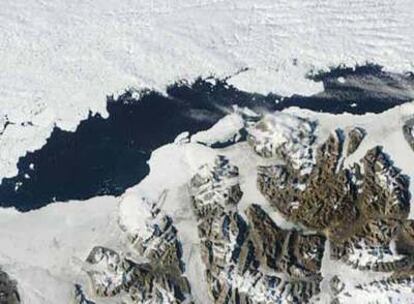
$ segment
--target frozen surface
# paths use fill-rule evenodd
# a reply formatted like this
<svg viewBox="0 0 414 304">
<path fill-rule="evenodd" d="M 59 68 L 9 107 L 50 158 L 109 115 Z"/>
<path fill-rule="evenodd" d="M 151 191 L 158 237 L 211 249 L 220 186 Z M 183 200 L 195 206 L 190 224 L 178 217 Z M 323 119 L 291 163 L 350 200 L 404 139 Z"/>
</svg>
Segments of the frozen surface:
<svg viewBox="0 0 414 304">
<path fill-rule="evenodd" d="M 325 69 L 330 66 L 363 64 L 367 61 L 378 63 L 389 70 L 402 71 L 413 70 L 414 41 L 412 31 L 414 24 L 411 14 L 414 3 L 408 0 L 369 0 L 333 1 L 289 0 L 278 1 L 230 0 L 147 0 L 53 1 L 19 0 L 2 2 L 0 16 L 0 117 L 6 116 L 14 125 L 8 127 L 0 138 L 0 177 L 11 176 L 16 172 L 16 160 L 27 151 L 41 147 L 55 124 L 65 129 L 73 130 L 81 119 L 86 117 L 89 111 L 105 114 L 105 97 L 129 87 L 150 87 L 164 90 L 166 85 L 183 78 L 191 80 L 199 76 L 215 75 L 220 77 L 238 74 L 229 81 L 239 88 L 251 91 L 280 93 L 286 95 L 295 93 L 310 94 L 321 90 L 323 85 L 305 79 L 305 74 L 312 70 Z M 236 74 L 245 68 L 250 70 Z"/>
<path fill-rule="evenodd" d="M 119 224 L 131 232 L 145 232 L 145 204 L 141 202 L 143 197 L 161 203 L 157 206 L 166 214 L 172 217 L 178 231 L 178 237 L 183 245 L 183 260 L 186 265 L 186 275 L 191 283 L 194 299 L 199 303 L 206 303 L 207 292 L 203 277 L 203 269 L 200 257 L 198 236 L 195 228 L 197 223 L 193 213 L 187 183 L 202 165 L 213 162 L 217 154 L 225 155 L 231 163 L 239 167 L 241 189 L 244 193 L 238 209 L 242 211 L 252 203 L 262 205 L 278 225 L 285 228 L 293 228 L 292 223 L 286 221 L 270 207 L 256 187 L 256 166 L 277 162 L 277 158 L 267 159 L 259 157 L 245 141 L 222 149 L 213 149 L 204 145 L 189 142 L 188 133 L 180 135 L 174 143 L 162 147 L 154 151 L 149 162 L 150 174 L 139 184 L 129 189 L 121 199 L 102 197 L 81 202 L 51 204 L 41 209 L 22 214 L 10 209 L 0 209 L 0 265 L 17 281 L 24 303 L 55 303 L 55 298 L 69 299 L 73 294 L 73 284 L 77 282 L 85 258 L 93 246 L 100 245 L 116 248 L 125 247 L 124 240 Z M 404 140 L 401 130 L 401 124 L 407 115 L 414 114 L 414 103 L 402 105 L 379 115 L 369 114 L 363 116 L 322 114 L 294 108 L 284 112 L 310 118 L 318 121 L 317 133 L 319 142 L 323 141 L 331 131 L 339 127 L 347 129 L 352 126 L 359 126 L 366 129 L 367 136 L 353 157 L 354 161 L 360 159 L 368 149 L 377 144 L 384 145 L 384 151 L 390 154 L 396 166 L 402 168 L 404 173 L 414 178 L 414 153 Z M 323 273 L 328 281 L 334 274 L 351 283 L 364 282 L 383 277 L 381 273 L 362 272 L 326 258 L 323 264 Z M 213 141 L 214 126 L 211 133 L 205 132 L 199 134 L 208 134 Z"/>
<path fill-rule="evenodd" d="M 0 17 L 0 178 L 15 175 L 17 159 L 26 152 L 41 148 L 55 125 L 67 130 L 74 130 L 81 119 L 86 118 L 89 112 L 106 115 L 106 96 L 119 93 L 130 87 L 138 88 L 148 87 L 164 91 L 167 85 L 181 79 L 192 80 L 199 76 L 230 77 L 229 82 L 240 89 L 264 93 L 272 92 L 284 95 L 299 94 L 308 95 L 322 91 L 322 84 L 305 78 L 307 73 L 341 64 L 352 66 L 370 61 L 384 66 L 386 70 L 401 72 L 414 70 L 413 2 L 408 0 L 361 0 L 339 1 L 285 0 L 280 1 L 228 0 L 145 0 L 53 1 L 18 0 L 1 3 Z M 213 160 L 217 153 L 226 155 L 240 170 L 240 183 L 244 195 L 240 204 L 241 210 L 253 202 L 271 210 L 255 186 L 255 168 L 266 161 L 255 155 L 244 142 L 228 148 L 215 150 L 189 141 L 188 134 L 182 134 L 175 143 L 162 147 L 154 152 L 150 161 L 151 172 L 139 185 L 130 189 L 124 198 L 124 209 L 119 209 L 119 200 L 103 196 L 80 203 L 56 203 L 39 210 L 21 214 L 11 209 L 0 209 L 0 264 L 18 283 L 19 291 L 25 304 L 53 304 L 58 299 L 68 304 L 84 260 L 93 245 L 122 246 L 118 222 L 121 211 L 125 225 L 139 229 L 136 204 L 128 199 L 136 193 L 154 200 L 164 196 L 162 211 L 174 218 L 182 242 L 186 274 L 192 284 L 194 298 L 200 304 L 207 298 L 200 258 L 196 225 L 186 184 L 200 166 Z M 368 114 L 362 116 L 321 114 L 294 108 L 284 112 L 318 120 L 318 141 L 322 142 L 333 129 L 360 126 L 367 130 L 367 137 L 349 161 L 359 160 L 372 145 L 382 145 L 398 167 L 414 180 L 414 154 L 400 130 L 406 118 L 414 114 L 414 104 L 407 104 L 378 115 Z M 233 116 L 220 122 L 222 127 L 195 135 L 191 140 L 209 143 L 215 140 L 221 142 L 233 136 L 241 124 L 239 117 Z M 360 280 L 361 273 L 328 260 L 324 264 L 324 272 L 334 268 L 338 274 L 345 273 L 351 282 Z M 280 226 L 288 228 L 293 226 L 274 212 L 270 215 Z M 405 291 L 400 297 L 401 304 L 406 302 Z M 378 292 L 376 300 L 380 301 L 386 297 Z M 357 295 L 359 300 L 365 300 L 366 294 Z M 409 217 L 414 220 L 414 207 Z M 409 190 L 414 193 L 412 182 Z"/>
<path fill-rule="evenodd" d="M 46 208 L 22 214 L 12 209 L 0 209 L 0 237 L 2 245 L 0 249 L 0 263 L 3 269 L 19 282 L 19 292 L 24 304 L 54 304 L 57 299 L 61 299 L 62 303 L 69 303 L 74 289 L 73 285 L 81 271 L 82 264 L 94 244 L 111 244 L 117 247 L 119 235 L 117 231 L 117 209 L 118 203 L 116 199 L 108 197 L 95 198 L 82 203 L 73 202 L 69 204 L 63 203 L 52 204 Z"/>
<path fill-rule="evenodd" d="M 244 126 L 244 121 L 240 114 L 235 112 L 224 117 L 217 122 L 213 127 L 208 130 L 199 132 L 191 137 L 191 141 L 194 142 L 203 143 L 210 146 L 216 143 L 223 143 L 236 141 L 241 138 L 240 131 Z"/>
<path fill-rule="evenodd" d="M 292 164 L 293 168 L 305 173 L 311 170 L 313 162 L 313 156 L 310 147 L 314 140 L 314 122 L 301 119 L 295 115 L 291 115 L 282 112 L 266 115 L 260 122 L 247 129 L 249 141 L 253 142 L 255 151 L 261 155 L 267 157 L 277 155 L 289 160 Z"/>
</svg>

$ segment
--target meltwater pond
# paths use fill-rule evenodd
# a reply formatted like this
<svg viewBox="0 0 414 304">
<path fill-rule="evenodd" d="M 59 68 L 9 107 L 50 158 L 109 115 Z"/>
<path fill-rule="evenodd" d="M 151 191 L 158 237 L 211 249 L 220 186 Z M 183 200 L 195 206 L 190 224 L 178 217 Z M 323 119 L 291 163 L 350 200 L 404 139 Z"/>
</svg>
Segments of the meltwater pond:
<svg viewBox="0 0 414 304">
<path fill-rule="evenodd" d="M 128 188 L 138 183 L 149 173 L 147 162 L 153 150 L 165 144 L 172 142 L 177 135 L 185 131 L 193 133 L 210 127 L 227 113 L 233 105 L 246 106 L 258 112 L 281 110 L 288 107 L 295 106 L 321 112 L 362 114 L 368 112 L 379 113 L 413 99 L 414 79 L 411 74 L 403 75 L 386 73 L 379 66 L 369 65 L 351 69 L 339 68 L 313 76 L 316 81 L 323 81 L 325 91 L 311 97 L 295 96 L 284 98 L 275 94 L 263 95 L 240 91 L 229 85 L 224 81 L 214 81 L 199 79 L 192 84 L 178 83 L 168 88 L 166 96 L 152 91 L 143 92 L 139 100 L 134 99 L 132 93 L 128 91 L 117 99 L 109 97 L 107 103 L 109 117 L 105 119 L 98 115 L 91 115 L 85 120 L 81 122 L 75 132 L 68 132 L 55 128 L 47 142 L 41 149 L 26 154 L 18 161 L 18 174 L 11 178 L 5 178 L 0 185 L 0 206 L 13 206 L 22 211 L 32 210 L 46 205 L 54 201 L 82 200 L 101 195 L 120 195 Z"/>
</svg>

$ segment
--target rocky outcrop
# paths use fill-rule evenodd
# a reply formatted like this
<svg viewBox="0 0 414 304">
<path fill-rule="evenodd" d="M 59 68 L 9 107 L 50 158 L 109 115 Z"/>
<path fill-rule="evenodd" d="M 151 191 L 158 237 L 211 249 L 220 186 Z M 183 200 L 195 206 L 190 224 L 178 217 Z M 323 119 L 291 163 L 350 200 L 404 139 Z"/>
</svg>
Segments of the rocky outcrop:
<svg viewBox="0 0 414 304">
<path fill-rule="evenodd" d="M 19 293 L 17 289 L 17 282 L 16 282 L 10 278 L 8 274 L 0 269 L 0 304 L 16 304 L 21 303 Z"/>
<path fill-rule="evenodd" d="M 405 220 L 399 228 L 397 238 L 396 236 L 395 242 L 396 250 L 400 253 L 406 255 L 410 255 L 414 254 L 414 220 Z"/>
<path fill-rule="evenodd" d="M 75 293 L 76 303 L 83 304 L 94 303 L 95 298 L 105 298 L 107 302 L 112 300 L 118 304 L 120 298 L 122 303 L 192 303 L 190 285 L 187 279 L 183 274 L 184 265 L 181 259 L 181 245 L 172 218 L 165 214 L 158 208 L 158 204 L 145 198 L 131 200 L 129 203 L 139 204 L 139 209 L 127 209 L 126 212 L 140 211 L 139 217 L 135 218 L 140 220 L 133 224 L 139 227 L 127 226 L 126 219 L 120 218 L 120 225 L 126 236 L 129 248 L 119 251 L 99 246 L 93 248 L 86 260 L 85 268 L 90 284 L 90 288 L 85 288 L 78 283 L 75 287 Z"/>
<path fill-rule="evenodd" d="M 191 300 L 189 282 L 179 274 L 173 274 L 165 271 L 150 263 L 137 263 L 125 256 L 119 254 L 113 250 L 103 247 L 95 247 L 88 256 L 87 260 L 88 268 L 87 272 L 95 295 L 99 297 L 109 297 L 120 296 L 124 303 L 187 303 Z"/>
<path fill-rule="evenodd" d="M 308 173 L 311 169 L 314 163 L 313 159 L 314 155 L 311 147 L 315 139 L 314 133 L 316 128 L 316 123 L 293 115 L 280 112 L 266 115 L 258 122 L 247 129 L 247 140 L 253 148 L 255 152 L 262 156 L 267 158 L 276 156 L 284 160 L 294 168 L 304 174 Z"/>
<path fill-rule="evenodd" d="M 394 167 L 388 156 L 384 153 L 380 147 L 375 147 L 367 152 L 363 160 L 363 178 L 359 198 L 361 202 L 361 210 L 369 217 L 382 217 L 389 218 L 404 219 L 408 216 L 409 208 L 409 200 L 410 196 L 408 188 L 409 184 L 408 178 L 400 172 L 400 170 Z"/>
<path fill-rule="evenodd" d="M 78 304 L 96 304 L 95 302 L 90 300 L 88 297 L 80 284 L 75 284 L 74 297 L 74 302 Z"/>
<path fill-rule="evenodd" d="M 349 167 L 344 166 L 344 159 L 356 150 L 363 139 L 365 131 L 357 127 L 346 134 L 341 130 L 337 130 L 316 150 L 315 163 L 310 174 L 305 177 L 291 165 L 277 165 L 258 168 L 258 187 L 262 193 L 277 210 L 289 220 L 326 235 L 330 242 L 330 258 L 340 261 L 362 271 L 387 272 L 400 279 L 385 279 L 351 287 L 349 292 L 343 292 L 344 284 L 339 277 L 334 277 L 330 283 L 334 295 L 341 294 L 334 299 L 334 303 L 348 303 L 345 299 L 352 298 L 352 289 L 363 290 L 362 294 L 370 290 L 380 292 L 393 288 L 398 291 L 398 284 L 403 284 L 401 288 L 414 288 L 412 279 L 414 262 L 414 232 L 412 221 L 407 220 L 410 204 L 409 183 L 408 178 L 397 169 L 381 147 L 375 147 L 367 151 L 361 161 Z"/>
<path fill-rule="evenodd" d="M 357 150 L 361 143 L 364 138 L 365 138 L 366 134 L 365 130 L 359 127 L 356 127 L 351 129 L 348 133 L 348 139 L 346 151 L 346 155 L 348 156 L 352 154 Z"/>
<path fill-rule="evenodd" d="M 404 137 L 412 149 L 414 150 L 414 118 L 411 118 L 406 121 L 403 126 L 402 129 Z"/>
<path fill-rule="evenodd" d="M 197 174 L 191 179 L 191 187 L 193 200 L 193 206 L 197 216 L 201 218 L 215 212 L 215 209 L 234 209 L 234 208 L 241 198 L 242 194 L 239 184 L 238 178 L 239 174 L 237 167 L 231 165 L 225 157 L 219 156 L 216 160 L 214 166 L 206 165 L 200 168 Z"/>
<path fill-rule="evenodd" d="M 181 273 L 184 269 L 184 265 L 181 260 L 181 245 L 179 241 L 177 231 L 171 217 L 161 211 L 155 203 L 143 198 L 140 202 L 141 223 L 139 229 L 130 232 L 127 227 L 123 227 L 132 249 L 139 255 L 149 260 L 153 265 L 161 267 L 175 273 Z"/>
<path fill-rule="evenodd" d="M 324 237 L 320 235 L 305 235 L 295 230 L 282 230 L 259 205 L 252 205 L 245 211 L 247 222 L 237 209 L 237 205 L 242 195 L 239 184 L 237 167 L 233 166 L 223 157 L 219 157 L 213 165 L 200 168 L 200 172 L 194 176 L 190 184 L 190 191 L 192 195 L 194 211 L 198 220 L 198 229 L 203 260 L 206 270 L 205 275 L 211 297 L 215 303 L 278 303 L 307 303 L 311 297 L 319 292 L 319 284 L 321 279 L 320 270 L 321 261 L 324 248 Z"/>
<path fill-rule="evenodd" d="M 266 167 L 262 167 L 258 169 L 258 188 L 269 201 L 275 207 L 288 219 L 319 231 L 330 230 L 335 230 L 335 236 L 349 229 L 348 225 L 354 221 L 357 217 L 357 210 L 354 203 L 356 193 L 351 186 L 348 172 L 344 170 L 337 170 L 342 152 L 342 144 L 341 137 L 339 132 L 334 132 L 325 143 L 318 148 L 316 156 L 316 164 L 308 176 L 302 176 L 299 171 L 294 169 L 288 165 L 281 165 Z M 346 217 L 342 216 L 347 213 Z"/>
<path fill-rule="evenodd" d="M 252 205 L 245 211 L 250 225 L 250 238 L 256 249 L 256 257 L 262 264 L 261 266 L 277 272 L 282 272 L 292 280 L 317 281 L 321 278 L 319 270 L 320 270 L 325 238 L 320 235 L 313 234 L 305 235 L 295 230 L 284 230 L 278 227 L 265 211 L 259 205 Z"/>
<path fill-rule="evenodd" d="M 366 219 L 403 219 L 407 217 L 409 208 L 408 180 L 399 170 L 394 167 L 380 147 L 376 147 L 368 151 L 362 161 L 363 168 L 358 163 L 351 169 L 344 168 L 342 163 L 343 155 L 343 145 L 342 132 L 338 130 L 332 134 L 317 150 L 316 157 L 316 164 L 308 177 L 304 178 L 295 170 L 288 166 L 282 165 L 260 168 L 258 172 L 258 186 L 261 191 L 278 210 L 289 219 L 313 229 L 324 231 L 334 239 L 342 239 L 355 232 L 349 231 L 349 227 L 362 222 L 367 223 Z M 292 187 L 288 185 L 300 183 L 303 187 Z"/>
</svg>

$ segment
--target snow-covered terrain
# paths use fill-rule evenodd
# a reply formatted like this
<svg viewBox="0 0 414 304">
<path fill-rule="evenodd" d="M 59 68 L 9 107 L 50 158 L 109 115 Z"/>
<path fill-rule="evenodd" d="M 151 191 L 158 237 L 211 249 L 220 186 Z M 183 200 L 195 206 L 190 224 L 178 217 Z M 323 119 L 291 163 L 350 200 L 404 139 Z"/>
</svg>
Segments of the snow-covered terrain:
<svg viewBox="0 0 414 304">
<path fill-rule="evenodd" d="M 152 221 L 150 203 L 143 203 L 143 197 L 149 202 L 158 202 L 157 207 L 165 214 L 171 217 L 177 230 L 177 236 L 183 247 L 183 255 L 182 259 L 185 264 L 185 274 L 191 285 L 193 299 L 198 303 L 209 303 L 200 254 L 199 241 L 196 229 L 197 221 L 194 214 L 187 186 L 189 181 L 202 165 L 208 163 L 213 164 L 215 158 L 218 154 L 223 155 L 239 168 L 239 181 L 243 196 L 237 208 L 242 212 L 252 203 L 261 205 L 279 226 L 289 230 L 296 225 L 287 221 L 274 209 L 272 209 L 256 187 L 256 167 L 274 163 L 277 159 L 260 158 L 246 142 L 237 143 L 222 149 L 213 149 L 207 146 L 189 141 L 184 133 L 175 142 L 157 149 L 149 161 L 150 173 L 140 184 L 132 188 L 120 199 L 101 197 L 82 202 L 60 203 L 51 204 L 41 209 L 22 214 L 10 209 L 0 209 L 0 265 L 13 279 L 17 280 L 20 293 L 24 303 L 56 303 L 57 297 L 64 303 L 69 303 L 73 296 L 75 283 L 84 283 L 82 273 L 88 252 L 95 246 L 106 246 L 119 250 L 129 249 L 128 238 L 124 233 L 141 233 L 148 238 L 147 229 L 159 221 L 157 215 Z M 375 144 L 383 145 L 385 151 L 391 155 L 395 165 L 403 169 L 405 174 L 414 179 L 414 153 L 403 139 L 401 125 L 407 116 L 414 114 L 414 103 L 399 106 L 379 115 L 367 114 L 362 116 L 321 114 L 295 108 L 286 110 L 284 115 L 278 114 L 274 117 L 284 120 L 279 122 L 287 124 L 292 121 L 291 114 L 317 121 L 318 126 L 316 130 L 317 142 L 323 142 L 330 132 L 339 127 L 346 129 L 352 126 L 358 126 L 366 129 L 367 137 L 352 157 L 355 161 L 361 158 Z M 334 269 L 322 264 L 323 274 L 329 278 L 336 274 L 341 274 L 341 280 L 355 284 L 383 278 L 381 273 L 364 272 L 353 269 L 339 262 L 327 261 L 322 263 L 333 263 Z M 223 137 L 214 126 L 210 131 L 203 131 L 197 136 L 213 139 L 216 135 L 218 140 Z M 239 130 L 240 124 L 232 124 L 234 132 Z M 224 131 L 226 135 L 231 131 L 230 127 Z"/>
<path fill-rule="evenodd" d="M 311 70 L 326 69 L 330 66 L 363 64 L 368 61 L 383 65 L 386 69 L 403 72 L 413 70 L 414 44 L 412 29 L 414 25 L 412 15 L 414 4 L 409 0 L 362 0 L 340 1 L 286 0 L 278 1 L 266 0 L 258 2 L 253 0 L 147 0 L 53 1 L 19 0 L 1 2 L 0 18 L 0 122 L 6 117 L 11 123 L 0 138 L 0 177 L 15 175 L 17 159 L 27 151 L 41 148 L 55 124 L 67 130 L 75 129 L 80 120 L 88 115 L 89 111 L 106 114 L 105 104 L 107 95 L 120 92 L 129 87 L 150 87 L 164 91 L 166 86 L 180 79 L 192 80 L 196 77 L 214 75 L 220 77 L 235 75 L 229 82 L 241 89 L 260 92 L 272 92 L 288 95 L 295 93 L 309 94 L 321 91 L 323 85 L 304 78 Z M 250 70 L 237 73 L 246 68 Z"/>
<path fill-rule="evenodd" d="M 236 141 L 241 138 L 240 130 L 244 128 L 245 124 L 242 117 L 239 113 L 236 112 L 226 116 L 217 122 L 212 128 L 207 131 L 201 131 L 191 137 L 191 141 L 205 144 L 210 146 L 216 144 L 231 143 Z"/>
<path fill-rule="evenodd" d="M 324 89 L 322 83 L 310 79 L 308 75 L 340 65 L 353 66 L 370 62 L 383 66 L 386 71 L 402 73 L 414 71 L 414 2 L 409 0 L 351 0 L 347 1 L 285 0 L 106 0 L 92 1 L 3 0 L 0 11 L 0 179 L 16 175 L 18 157 L 42 147 L 55 126 L 72 131 L 92 112 L 107 117 L 106 96 L 122 94 L 126 89 L 150 88 L 164 93 L 168 85 L 181 80 L 192 82 L 198 77 L 226 78 L 228 83 L 241 90 L 266 94 L 273 93 L 283 96 L 316 94 Z M 107 247 L 125 257 L 147 262 L 159 253 L 159 249 L 183 251 L 173 257 L 185 266 L 178 277 L 188 280 L 191 288 L 191 297 L 196 304 L 212 303 L 206 278 L 206 265 L 203 256 L 203 246 L 198 225 L 203 221 L 195 214 L 190 182 L 204 167 L 208 188 L 201 200 L 226 198 L 230 187 L 239 186 L 242 194 L 234 211 L 246 222 L 251 219 L 246 211 L 253 204 L 260 206 L 276 225 L 285 231 L 304 229 L 305 234 L 315 232 L 287 218 L 258 189 L 258 167 L 278 166 L 287 162 L 307 176 L 315 165 L 314 152 L 337 128 L 347 132 L 355 127 L 362 128 L 366 134 L 356 151 L 342 160 L 348 170 L 378 144 L 408 179 L 410 193 L 414 193 L 414 151 L 402 132 L 404 124 L 414 116 L 414 101 L 378 114 L 353 115 L 320 113 L 292 107 L 277 113 L 269 113 L 257 124 L 258 116 L 247 108 L 236 108 L 209 129 L 191 135 L 185 131 L 174 141 L 153 151 L 149 161 L 150 173 L 137 185 L 130 188 L 119 198 L 103 196 L 80 202 L 55 203 L 23 214 L 11 208 L 0 209 L 0 269 L 17 282 L 17 288 L 23 304 L 74 303 L 76 283 L 88 297 L 94 297 L 86 272 L 94 266 L 102 286 L 119 287 L 124 277 L 123 268 L 115 269 L 116 277 L 105 269 L 105 263 L 87 264 L 86 259 L 95 246 Z M 320 269 L 321 281 L 319 298 L 311 298 L 316 303 L 329 303 L 334 289 L 340 303 L 412 303 L 412 281 L 399 281 L 388 272 L 357 269 L 368 265 L 405 260 L 398 252 L 393 238 L 389 250 L 361 242 L 354 242 L 346 262 L 329 257 L 332 243 L 326 240 Z M 234 282 L 226 282 L 260 298 L 265 294 L 252 283 L 260 280 L 235 276 Z M 377 171 L 382 189 L 399 190 L 394 171 Z M 368 86 L 374 91 L 399 93 L 399 88 L 368 77 L 361 87 Z M 220 175 L 223 171 L 212 169 L 219 154 L 230 164 L 225 167 L 236 177 L 229 180 Z M 410 197 L 410 208 L 407 221 L 414 220 L 414 198 Z M 96 303 L 114 303 L 114 299 L 97 297 Z M 164 297 L 173 300 L 174 296 L 160 284 Z M 403 94 L 407 99 L 414 95 L 408 84 Z M 285 279 L 292 274 L 281 271 L 276 273 Z M 292 201 L 291 208 L 298 208 L 300 202 Z M 271 271 L 260 269 L 261 274 L 272 275 Z"/>
<path fill-rule="evenodd" d="M 19 290 L 23 303 L 43 304 L 54 303 L 59 299 L 64 303 L 70 303 L 70 299 L 73 298 L 73 285 L 81 271 L 83 262 L 91 249 L 91 244 L 98 243 L 117 246 L 119 235 L 116 230 L 118 201 L 110 197 L 102 197 L 79 204 L 56 203 L 47 208 L 23 214 L 11 209 L 0 209 L 0 222 L 1 230 L 0 237 L 2 244 L 0 251 L 0 262 L 2 269 L 9 273 L 11 277 L 18 280 Z"/>
</svg>

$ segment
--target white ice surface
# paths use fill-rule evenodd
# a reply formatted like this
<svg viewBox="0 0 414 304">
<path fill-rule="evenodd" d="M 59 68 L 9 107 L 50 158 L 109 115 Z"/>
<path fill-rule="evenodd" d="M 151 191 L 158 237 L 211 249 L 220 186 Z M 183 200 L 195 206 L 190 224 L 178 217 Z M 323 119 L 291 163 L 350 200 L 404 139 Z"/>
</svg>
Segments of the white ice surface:
<svg viewBox="0 0 414 304">
<path fill-rule="evenodd" d="M 27 151 L 40 148 L 55 124 L 72 131 L 90 110 L 105 115 L 105 97 L 129 87 L 150 87 L 162 90 L 176 80 L 184 78 L 191 80 L 198 76 L 215 75 L 219 77 L 236 74 L 229 82 L 242 89 L 266 93 L 270 91 L 286 95 L 295 93 L 310 94 L 322 90 L 321 84 L 305 79 L 305 74 L 312 70 L 324 69 L 341 64 L 353 65 L 370 61 L 383 65 L 388 70 L 400 71 L 413 70 L 414 56 L 413 18 L 414 2 L 409 0 L 351 0 L 347 1 L 271 0 L 129 0 L 67 1 L 5 0 L 1 2 L 0 21 L 0 118 L 5 116 L 16 125 L 0 137 L 0 178 L 16 174 L 16 161 Z M 19 124 L 32 120 L 34 126 L 23 126 Z M 249 68 L 248 72 L 236 73 L 244 68 Z"/>
<path fill-rule="evenodd" d="M 162 211 L 173 218 L 174 224 L 178 231 L 178 236 L 183 246 L 183 260 L 186 265 L 186 274 L 192 284 L 192 294 L 197 303 L 208 303 L 208 296 L 206 286 L 203 282 L 204 270 L 199 251 L 198 240 L 197 223 L 193 213 L 189 193 L 187 188 L 187 184 L 200 167 L 206 163 L 213 163 L 216 153 L 214 150 L 200 144 L 188 143 L 181 143 L 179 141 L 173 144 L 166 145 L 154 151 L 149 162 L 150 170 L 149 175 L 136 186 L 129 189 L 123 198 L 127 203 L 121 201 L 121 210 L 123 218 L 123 222 L 132 222 L 137 219 L 140 220 L 140 201 L 142 196 L 152 201 L 162 200 L 158 206 Z M 134 196 L 136 198 L 134 206 L 133 201 Z"/>
<path fill-rule="evenodd" d="M 270 155 L 286 154 L 295 169 L 305 173 L 311 169 L 313 164 L 313 157 L 309 149 L 313 141 L 314 128 L 311 120 L 307 120 L 303 121 L 296 116 L 287 114 L 282 112 L 276 112 L 264 116 L 257 124 L 247 129 L 248 135 L 254 140 L 255 149 L 258 153 Z"/>
<path fill-rule="evenodd" d="M 45 304 L 70 303 L 74 289 L 73 285 L 81 272 L 82 263 L 86 258 L 93 246 L 109 244 L 113 247 L 117 247 L 119 236 L 119 230 L 117 226 L 117 212 L 118 200 L 111 197 L 100 197 L 83 202 L 55 203 L 41 209 L 22 214 L 12 209 L 0 209 L 0 265 L 10 276 L 18 281 L 20 295 L 24 304 Z"/>
<path fill-rule="evenodd" d="M 211 145 L 215 143 L 225 143 L 237 138 L 239 131 L 244 127 L 244 123 L 243 119 L 240 114 L 236 113 L 231 114 L 227 115 L 221 119 L 211 128 L 209 130 L 201 131 L 191 136 L 191 141 Z"/>
</svg>

